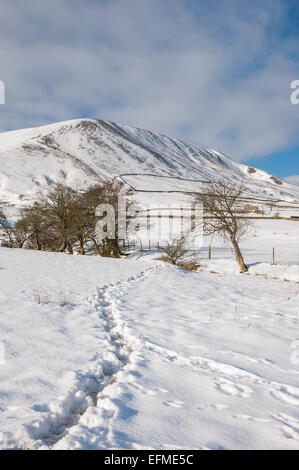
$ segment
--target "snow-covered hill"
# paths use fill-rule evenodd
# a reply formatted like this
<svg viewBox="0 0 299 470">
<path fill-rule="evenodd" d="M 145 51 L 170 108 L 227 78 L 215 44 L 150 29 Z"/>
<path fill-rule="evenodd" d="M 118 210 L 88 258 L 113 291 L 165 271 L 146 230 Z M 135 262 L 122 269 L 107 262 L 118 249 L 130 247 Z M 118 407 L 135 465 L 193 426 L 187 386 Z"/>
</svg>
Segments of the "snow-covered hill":
<svg viewBox="0 0 299 470">
<path fill-rule="evenodd" d="M 221 177 L 233 181 L 247 180 L 249 191 L 254 196 L 290 201 L 299 200 L 299 188 L 281 180 L 266 172 L 235 162 L 220 152 L 185 143 L 179 140 L 145 130 L 94 119 L 80 119 L 29 129 L 13 131 L 0 134 L 0 201 L 16 204 L 22 199 L 26 201 L 32 200 L 39 189 L 60 178 L 64 178 L 67 183 L 73 186 L 84 187 L 91 185 L 104 177 L 119 176 L 133 188 L 151 191 L 167 190 L 184 191 L 195 191 L 212 179 Z"/>
</svg>

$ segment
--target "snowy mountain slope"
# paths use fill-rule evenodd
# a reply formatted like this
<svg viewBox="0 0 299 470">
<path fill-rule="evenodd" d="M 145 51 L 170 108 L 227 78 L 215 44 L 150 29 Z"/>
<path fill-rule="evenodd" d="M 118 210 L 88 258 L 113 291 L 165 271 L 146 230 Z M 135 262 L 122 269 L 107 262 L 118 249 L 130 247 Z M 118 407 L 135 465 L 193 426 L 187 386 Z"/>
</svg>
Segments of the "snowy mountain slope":
<svg viewBox="0 0 299 470">
<path fill-rule="evenodd" d="M 73 186 L 86 187 L 105 177 L 122 175 L 123 180 L 136 189 L 151 190 L 157 191 L 162 190 L 194 191 L 210 180 L 221 177 L 233 181 L 247 181 L 249 192 L 255 196 L 291 201 L 299 200 L 299 192 L 298 188 L 263 171 L 235 162 L 218 151 L 207 149 L 156 133 L 110 122 L 92 119 L 78 119 L 35 128 L 8 132 L 0 134 L 0 202 L 4 200 L 16 204 L 21 194 L 26 201 L 34 198 L 37 190 L 60 178 L 64 178 L 67 183 Z"/>
</svg>

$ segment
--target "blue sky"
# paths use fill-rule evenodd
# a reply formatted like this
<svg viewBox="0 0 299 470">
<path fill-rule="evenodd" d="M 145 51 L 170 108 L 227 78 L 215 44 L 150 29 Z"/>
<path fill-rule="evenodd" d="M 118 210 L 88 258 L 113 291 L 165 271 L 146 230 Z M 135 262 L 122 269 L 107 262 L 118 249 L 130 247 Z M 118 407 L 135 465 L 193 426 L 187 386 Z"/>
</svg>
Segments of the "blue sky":
<svg viewBox="0 0 299 470">
<path fill-rule="evenodd" d="M 278 175 L 283 178 L 287 177 L 291 175 L 299 175 L 299 147 L 296 147 L 287 151 L 274 153 L 263 157 L 257 161 L 256 159 L 250 159 L 243 161 L 250 166 L 257 166 L 262 169 Z"/>
<path fill-rule="evenodd" d="M 299 2 L 294 0 L 170 0 L 52 0 L 48 3 L 35 0 L 0 0 L 0 79 L 6 84 L 6 104 L 0 106 L 0 131 L 36 126 L 81 117 L 93 117 L 115 121 L 160 132 L 190 142 L 222 151 L 237 161 L 242 161 L 275 173 L 282 177 L 299 175 L 299 106 L 290 103 L 290 82 L 299 78 Z"/>
</svg>

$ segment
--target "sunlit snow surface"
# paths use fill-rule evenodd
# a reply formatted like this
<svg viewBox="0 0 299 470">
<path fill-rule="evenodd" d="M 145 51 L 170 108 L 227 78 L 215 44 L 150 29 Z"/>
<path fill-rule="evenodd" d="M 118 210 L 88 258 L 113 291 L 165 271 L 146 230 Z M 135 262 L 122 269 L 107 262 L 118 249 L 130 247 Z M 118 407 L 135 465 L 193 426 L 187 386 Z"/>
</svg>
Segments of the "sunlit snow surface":
<svg viewBox="0 0 299 470">
<path fill-rule="evenodd" d="M 126 260 L 116 260 L 0 248 L 0 338 L 5 344 L 5 363 L 0 366 L 0 442 L 2 448 L 103 449 L 176 448 L 240 449 L 267 448 L 299 449 L 299 365 L 294 362 L 292 345 L 298 340 L 299 302 L 299 266 L 295 240 L 299 236 L 296 222 L 280 221 L 284 224 L 277 231 L 278 266 L 270 266 L 271 252 L 268 237 L 272 232 L 272 225 L 266 231 L 258 227 L 256 235 L 244 250 L 245 256 L 250 265 L 250 275 L 239 274 L 229 248 L 213 247 L 213 258 L 209 263 L 205 247 L 198 255 L 201 265 L 199 272 L 187 272 L 156 260 L 157 254 L 137 254 Z M 294 281 L 283 281 L 290 269 Z M 48 303 L 37 304 L 38 292 Z M 256 271 L 268 277 L 254 275 Z"/>
<path fill-rule="evenodd" d="M 4 347 L 5 357 L 0 357 L 0 425 L 0 447 L 20 449 L 40 448 L 77 449 L 203 448 L 208 449 L 299 448 L 299 365 L 294 361 L 299 319 L 299 224 L 297 220 L 256 220 L 254 234 L 242 244 L 250 274 L 240 275 L 230 247 L 223 247 L 219 239 L 205 240 L 203 246 L 193 246 L 200 265 L 198 272 L 187 272 L 158 261 L 156 252 L 133 253 L 131 258 L 118 260 L 0 248 L 0 353 Z M 279 184 L 267 173 L 234 162 L 222 154 L 140 129 L 87 119 L 55 124 L 39 128 L 0 134 L 0 205 L 9 217 L 15 218 L 19 207 L 32 203 L 38 191 L 61 178 L 74 187 L 85 188 L 108 176 L 117 176 L 137 191 L 134 196 L 138 201 L 155 206 L 170 199 L 173 204 L 190 203 L 189 196 L 208 180 L 220 176 L 234 182 L 246 181 L 248 195 L 261 200 L 272 198 L 289 202 L 280 211 L 285 218 L 298 213 L 297 208 L 289 209 L 299 198 L 298 188 L 286 183 Z M 212 260 L 207 259 L 207 245 L 212 244 Z M 267 215 L 274 216 L 277 209 L 267 207 Z M 274 247 L 276 265 L 271 264 Z M 163 197 L 159 191 L 172 191 Z"/>
</svg>

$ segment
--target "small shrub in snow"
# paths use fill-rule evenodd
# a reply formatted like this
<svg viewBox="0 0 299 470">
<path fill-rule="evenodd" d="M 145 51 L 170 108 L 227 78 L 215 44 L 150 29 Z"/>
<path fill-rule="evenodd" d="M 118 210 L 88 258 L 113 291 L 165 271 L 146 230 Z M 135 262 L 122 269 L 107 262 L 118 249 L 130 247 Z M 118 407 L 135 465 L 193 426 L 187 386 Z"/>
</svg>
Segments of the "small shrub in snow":
<svg viewBox="0 0 299 470">
<path fill-rule="evenodd" d="M 70 304 L 70 299 L 66 296 L 68 295 L 64 294 L 60 301 L 60 306 L 63 307 L 64 307 Z"/>
<path fill-rule="evenodd" d="M 36 303 L 44 305 L 51 303 L 50 302 L 49 294 L 38 291 L 35 294 L 34 299 L 36 302 Z"/>
<path fill-rule="evenodd" d="M 169 242 L 167 242 L 166 246 L 160 247 L 159 246 L 159 251 L 162 253 L 161 260 L 168 262 L 174 265 L 179 265 L 180 261 L 182 263 L 185 256 L 188 252 L 188 251 L 185 247 L 185 239 L 186 238 L 182 237 L 179 239 L 174 239 Z"/>
</svg>

